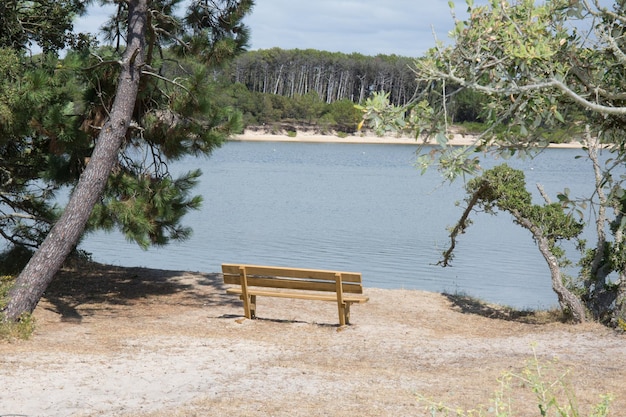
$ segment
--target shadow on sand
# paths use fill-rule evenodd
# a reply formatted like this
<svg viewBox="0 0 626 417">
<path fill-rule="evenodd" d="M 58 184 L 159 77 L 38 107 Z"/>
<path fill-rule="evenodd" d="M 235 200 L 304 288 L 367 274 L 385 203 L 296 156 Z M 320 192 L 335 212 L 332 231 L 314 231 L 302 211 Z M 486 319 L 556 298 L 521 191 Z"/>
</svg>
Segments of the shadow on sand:
<svg viewBox="0 0 626 417">
<path fill-rule="evenodd" d="M 561 312 L 556 310 L 541 311 L 531 310 L 520 310 L 505 306 L 489 304 L 479 299 L 465 295 L 444 293 L 443 295 L 451 302 L 452 308 L 464 314 L 473 314 L 493 319 L 510 321 L 531 324 L 544 324 L 557 321 L 562 322 L 566 321 Z"/>
<path fill-rule="evenodd" d="M 133 267 L 120 267 L 88 262 L 83 262 L 70 268 L 65 268 L 60 271 L 47 289 L 43 298 L 53 305 L 50 309 L 62 315 L 64 321 L 79 321 L 90 311 L 98 308 L 85 308 L 85 306 L 124 306 L 136 304 L 149 298 L 176 296 L 175 302 L 180 305 L 196 306 L 237 305 L 238 299 L 226 295 L 221 274 L 215 273 L 202 273 Z"/>
</svg>

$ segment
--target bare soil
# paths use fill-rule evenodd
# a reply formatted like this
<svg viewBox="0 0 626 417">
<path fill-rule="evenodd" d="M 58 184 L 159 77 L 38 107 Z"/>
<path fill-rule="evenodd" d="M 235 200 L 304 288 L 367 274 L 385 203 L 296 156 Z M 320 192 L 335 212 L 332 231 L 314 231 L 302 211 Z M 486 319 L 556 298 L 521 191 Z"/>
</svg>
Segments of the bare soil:
<svg viewBox="0 0 626 417">
<path fill-rule="evenodd" d="M 543 364 L 541 370 L 547 383 L 562 375 L 585 417 L 603 393 L 613 394 L 612 416 L 626 416 L 626 337 L 596 324 L 573 325 L 547 320 L 540 315 L 510 311 L 462 297 L 417 291 L 366 289 L 370 302 L 352 308 L 352 326 L 338 327 L 337 309 L 332 303 L 265 298 L 258 299 L 258 320 L 244 320 L 240 300 L 227 296 L 219 274 L 94 266 L 61 272 L 35 312 L 37 331 L 29 341 L 0 342 L 0 416 L 272 416 L 431 416 L 422 397 L 466 409 L 489 404 L 505 372 L 521 373 L 535 356 Z M 513 377 L 504 398 L 513 398 L 514 416 L 539 416 L 538 408 L 530 385 Z"/>
</svg>

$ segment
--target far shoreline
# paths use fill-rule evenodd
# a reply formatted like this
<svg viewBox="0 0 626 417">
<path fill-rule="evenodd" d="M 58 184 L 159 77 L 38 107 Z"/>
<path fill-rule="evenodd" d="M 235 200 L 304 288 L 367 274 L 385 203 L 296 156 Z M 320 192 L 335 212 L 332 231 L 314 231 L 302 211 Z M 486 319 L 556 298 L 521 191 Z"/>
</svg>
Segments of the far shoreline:
<svg viewBox="0 0 626 417">
<path fill-rule="evenodd" d="M 418 145 L 423 144 L 414 137 L 406 136 L 395 136 L 391 135 L 383 136 L 377 136 L 373 133 L 353 134 L 342 137 L 330 134 L 323 134 L 305 131 L 298 131 L 295 135 L 289 135 L 282 133 L 275 134 L 265 131 L 251 130 L 247 129 L 241 134 L 234 135 L 228 140 L 233 141 L 246 141 L 305 143 L 325 143 L 360 144 Z M 475 135 L 457 133 L 452 136 L 448 143 L 451 146 L 470 146 L 474 144 L 476 140 Z M 568 142 L 570 143 L 550 144 L 547 148 L 567 148 L 571 149 L 582 148 L 582 144 L 578 142 Z M 425 145 L 437 145 L 436 141 L 431 140 Z"/>
</svg>

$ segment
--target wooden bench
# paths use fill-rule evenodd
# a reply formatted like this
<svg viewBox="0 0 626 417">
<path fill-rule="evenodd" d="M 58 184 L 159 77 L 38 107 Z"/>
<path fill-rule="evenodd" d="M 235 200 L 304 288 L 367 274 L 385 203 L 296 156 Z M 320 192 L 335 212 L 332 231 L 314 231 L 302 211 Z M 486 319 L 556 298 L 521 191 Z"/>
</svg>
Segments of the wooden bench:
<svg viewBox="0 0 626 417">
<path fill-rule="evenodd" d="M 366 303 L 369 298 L 363 295 L 362 278 L 360 273 L 322 270 L 236 264 L 222 264 L 222 270 L 225 284 L 238 285 L 227 289 L 227 293 L 239 295 L 244 304 L 244 314 L 249 320 L 256 317 L 256 296 L 280 297 L 310 300 L 335 301 L 338 307 L 339 321 L 341 326 L 349 324 L 350 312 L 350 305 L 354 303 Z"/>
</svg>

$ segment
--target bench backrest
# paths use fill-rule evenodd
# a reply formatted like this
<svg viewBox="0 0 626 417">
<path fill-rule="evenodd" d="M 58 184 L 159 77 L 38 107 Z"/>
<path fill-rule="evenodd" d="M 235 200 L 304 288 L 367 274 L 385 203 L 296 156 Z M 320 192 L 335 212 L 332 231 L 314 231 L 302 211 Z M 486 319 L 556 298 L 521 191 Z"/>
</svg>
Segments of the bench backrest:
<svg viewBox="0 0 626 417">
<path fill-rule="evenodd" d="M 314 291 L 337 292 L 336 282 L 337 274 L 341 274 L 342 288 L 343 293 L 362 294 L 363 290 L 361 273 L 336 271 L 292 268 L 267 266 L 232 264 L 222 264 L 222 270 L 225 284 L 241 285 L 241 267 L 245 268 L 247 286 L 305 290 Z"/>
</svg>

